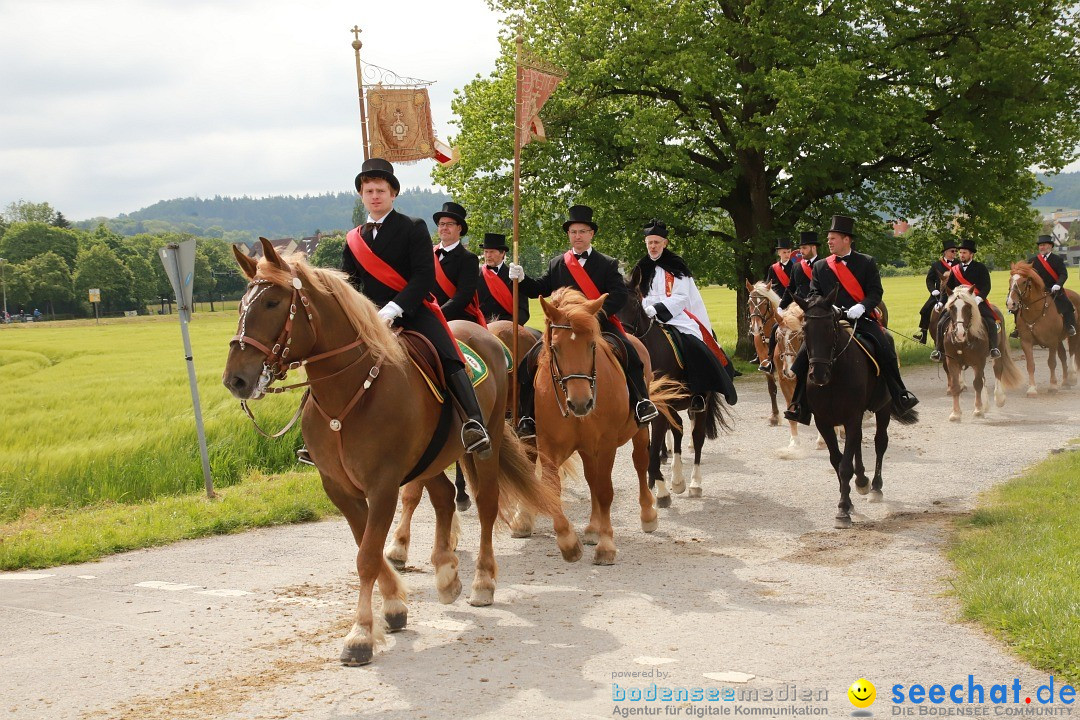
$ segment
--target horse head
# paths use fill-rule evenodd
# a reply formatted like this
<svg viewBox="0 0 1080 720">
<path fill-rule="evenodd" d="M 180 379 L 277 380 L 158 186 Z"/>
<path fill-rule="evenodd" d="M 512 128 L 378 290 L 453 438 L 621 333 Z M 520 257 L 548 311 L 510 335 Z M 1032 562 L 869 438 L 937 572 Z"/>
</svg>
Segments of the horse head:
<svg viewBox="0 0 1080 720">
<path fill-rule="evenodd" d="M 772 288 L 771 282 L 760 281 L 752 285 L 746 280 L 746 286 L 749 292 L 747 309 L 749 321 L 748 333 L 754 343 L 759 357 L 764 358 L 767 354 L 768 338 L 772 327 L 776 322 L 776 310 L 781 300 Z"/>
<path fill-rule="evenodd" d="M 597 316 L 607 298 L 606 292 L 595 300 L 589 301 L 579 291 L 569 288 L 563 288 L 552 294 L 549 300 L 539 299 L 547 322 L 544 341 L 549 357 L 549 367 L 553 379 L 560 387 L 566 402 L 566 409 L 578 417 L 585 417 L 595 407 L 597 365 L 596 358 L 598 342 L 602 342 Z"/>
<path fill-rule="evenodd" d="M 777 347 L 780 351 L 780 365 L 779 370 L 784 378 L 795 381 L 796 375 L 793 369 L 794 362 L 803 344 L 803 336 L 804 314 L 802 308 L 798 305 L 790 305 L 782 318 L 778 332 L 778 338 Z"/>
<path fill-rule="evenodd" d="M 804 335 L 804 344 L 809 362 L 808 381 L 817 386 L 827 386 L 832 380 L 831 371 L 837 352 L 837 340 L 840 335 L 839 323 L 842 313 L 833 306 L 839 289 L 835 287 L 825 296 L 815 296 L 807 300 L 795 296 L 794 300 L 804 313 L 805 321 L 803 329 Z"/>
<path fill-rule="evenodd" d="M 1032 294 L 1040 294 L 1045 295 L 1045 285 L 1042 279 L 1029 263 L 1021 261 L 1012 263 L 1010 269 L 1010 287 L 1006 303 L 1008 310 L 1015 313 L 1022 309 L 1024 305 L 1031 302 L 1028 296 Z"/>
<path fill-rule="evenodd" d="M 641 284 L 642 280 L 640 270 L 635 267 L 630 276 L 624 280 L 629 292 L 627 303 L 615 314 L 626 328 L 634 335 L 640 338 L 646 333 L 651 326 L 651 320 L 644 312 Z"/>
<path fill-rule="evenodd" d="M 960 286 L 954 290 L 951 296 L 945 305 L 944 310 L 950 318 L 953 338 L 957 344 L 965 344 L 969 331 L 973 337 L 981 337 L 985 334 L 979 331 L 984 329 L 981 321 L 981 317 L 977 309 L 976 295 L 966 286 Z"/>
</svg>

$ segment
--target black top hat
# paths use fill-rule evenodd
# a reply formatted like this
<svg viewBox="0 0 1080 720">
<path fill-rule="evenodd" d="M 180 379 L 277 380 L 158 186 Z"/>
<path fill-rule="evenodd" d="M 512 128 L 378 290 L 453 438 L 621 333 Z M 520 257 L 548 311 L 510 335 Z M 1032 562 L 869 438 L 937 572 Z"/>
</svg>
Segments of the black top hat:
<svg viewBox="0 0 1080 720">
<path fill-rule="evenodd" d="M 792 250 L 792 244 L 790 239 L 786 238 L 780 238 L 777 242 L 775 249 L 778 250 L 783 249 L 788 250 Z"/>
<path fill-rule="evenodd" d="M 569 208 L 568 215 L 568 220 L 562 225 L 565 233 L 571 224 L 578 223 L 587 224 L 595 233 L 598 229 L 598 225 L 593 221 L 593 208 L 583 205 L 574 205 Z"/>
<path fill-rule="evenodd" d="M 975 253 L 976 251 L 976 244 L 974 240 L 970 238 L 966 238 L 961 240 L 959 247 L 959 249 L 963 249 Z"/>
<path fill-rule="evenodd" d="M 828 232 L 835 232 L 847 235 L 855 239 L 854 226 L 854 219 L 848 216 L 834 215 L 832 218 L 832 223 Z"/>
<path fill-rule="evenodd" d="M 400 192 L 400 184 L 398 180 L 395 176 L 393 166 L 389 161 L 379 158 L 372 158 L 367 160 L 363 163 L 361 172 L 355 177 L 354 184 L 357 192 L 362 192 L 362 179 L 366 177 L 373 178 L 380 178 L 389 182 L 395 193 Z"/>
<path fill-rule="evenodd" d="M 800 233 L 800 245 L 812 245 L 816 246 L 819 245 L 818 234 L 813 231 L 804 231 Z"/>
<path fill-rule="evenodd" d="M 1046 243 L 1054 244 L 1054 238 L 1050 235 L 1038 235 L 1037 245 L 1041 244 Z"/>
<path fill-rule="evenodd" d="M 644 228 L 644 233 L 645 237 L 653 235 L 663 237 L 666 239 L 668 236 L 668 229 L 665 223 L 654 218 L 650 220 L 648 224 Z"/>
<path fill-rule="evenodd" d="M 468 231 L 468 226 L 465 219 L 467 212 L 461 205 L 453 202 L 447 202 L 442 205 L 442 210 L 433 214 L 433 220 L 437 225 L 440 218 L 444 217 L 448 217 L 457 222 L 461 227 L 461 236 L 467 235 Z"/>
<path fill-rule="evenodd" d="M 507 244 L 505 235 L 494 233 L 486 233 L 484 237 L 482 248 L 484 250 L 491 249 L 506 252 L 510 249 Z"/>
<path fill-rule="evenodd" d="M 943 241 L 942 252 L 943 253 L 951 249 L 956 249 L 958 246 L 954 239 L 950 238 Z"/>
</svg>

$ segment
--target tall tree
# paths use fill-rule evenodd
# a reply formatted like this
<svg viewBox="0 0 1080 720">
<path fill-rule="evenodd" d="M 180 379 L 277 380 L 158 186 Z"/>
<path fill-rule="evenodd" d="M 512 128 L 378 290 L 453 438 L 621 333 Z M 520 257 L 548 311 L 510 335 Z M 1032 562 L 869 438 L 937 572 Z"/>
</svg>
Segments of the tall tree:
<svg viewBox="0 0 1080 720">
<path fill-rule="evenodd" d="M 47 252 L 51 251 L 62 257 L 69 267 L 73 266 L 78 251 L 80 232 L 54 227 L 42 222 L 33 221 L 31 222 L 18 222 L 10 226 L 0 239 L 0 255 L 15 263 L 20 263 Z"/>
<path fill-rule="evenodd" d="M 53 223 L 58 213 L 47 202 L 41 203 L 32 203 L 22 200 L 8 204 L 3 212 L 4 218 L 10 223 L 25 223 L 34 222 L 48 224 Z"/>
<path fill-rule="evenodd" d="M 557 227 L 571 201 L 596 206 L 601 227 L 596 243 L 629 261 L 641 254 L 638 229 L 651 216 L 664 217 L 698 273 L 734 285 L 744 297 L 742 280 L 762 277 L 777 238 L 804 229 L 826 230 L 829 215 L 840 212 L 858 217 L 859 248 L 892 260 L 900 254 L 883 217 L 918 218 L 938 227 L 958 217 L 962 230 L 992 244 L 1027 219 L 1027 204 L 1039 188 L 1030 166 L 1057 172 L 1075 157 L 1080 133 L 1080 44 L 1076 11 L 1068 0 L 1015 0 L 896 3 L 886 0 L 818 4 L 763 2 L 756 0 L 490 0 L 512 23 L 524 16 L 526 42 L 570 73 L 543 110 L 549 141 L 524 148 L 523 239 L 537 234 L 551 251 L 565 243 Z M 507 32 L 495 73 L 468 84 L 453 104 L 459 117 L 461 162 L 434 175 L 473 211 L 505 218 L 509 213 L 514 46 Z M 745 317 L 739 313 L 740 338 L 745 338 Z"/>
<path fill-rule="evenodd" d="M 133 279 L 130 270 L 123 264 L 112 250 L 103 243 L 98 242 L 93 244 L 87 249 L 79 253 L 76 263 L 76 270 L 73 280 L 79 298 L 85 302 L 90 287 L 100 289 L 102 308 L 106 313 L 130 308 L 132 304 L 131 296 Z"/>
<path fill-rule="evenodd" d="M 50 251 L 37 256 L 23 264 L 31 284 L 29 290 L 31 304 L 47 308 L 50 314 L 54 315 L 57 304 L 65 307 L 69 306 L 75 298 L 72 276 L 66 261 L 56 253 Z"/>
</svg>

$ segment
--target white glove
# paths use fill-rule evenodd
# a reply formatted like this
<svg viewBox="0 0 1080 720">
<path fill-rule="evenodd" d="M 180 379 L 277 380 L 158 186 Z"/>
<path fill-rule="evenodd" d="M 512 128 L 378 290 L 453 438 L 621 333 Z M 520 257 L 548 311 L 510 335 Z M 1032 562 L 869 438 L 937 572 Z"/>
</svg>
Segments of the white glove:
<svg viewBox="0 0 1080 720">
<path fill-rule="evenodd" d="M 392 301 L 391 301 L 378 311 L 378 317 L 389 325 L 390 325 L 403 314 L 402 308 Z"/>
<path fill-rule="evenodd" d="M 523 280 L 525 277 L 524 267 L 510 262 L 508 272 L 510 280 Z"/>
<path fill-rule="evenodd" d="M 854 305 L 846 311 L 847 318 L 851 320 L 856 320 L 864 314 L 866 309 L 861 303 Z"/>
<path fill-rule="evenodd" d="M 933 290 L 931 293 L 932 296 L 936 297 L 940 295 L 940 291 L 938 290 Z"/>
<path fill-rule="evenodd" d="M 651 305 L 644 307 L 644 314 L 650 318 L 655 318 L 657 314 L 655 307 Z"/>
<path fill-rule="evenodd" d="M 940 302 L 939 302 L 934 305 L 935 309 L 939 311 L 943 308 L 943 304 Z"/>
<path fill-rule="evenodd" d="M 1061 288 L 1062 287 L 1058 284 L 1054 284 L 1051 288 L 1051 292 L 1058 292 Z"/>
<path fill-rule="evenodd" d="M 983 303 L 984 299 L 980 296 L 976 295 L 975 298 L 976 304 L 979 305 Z"/>
</svg>

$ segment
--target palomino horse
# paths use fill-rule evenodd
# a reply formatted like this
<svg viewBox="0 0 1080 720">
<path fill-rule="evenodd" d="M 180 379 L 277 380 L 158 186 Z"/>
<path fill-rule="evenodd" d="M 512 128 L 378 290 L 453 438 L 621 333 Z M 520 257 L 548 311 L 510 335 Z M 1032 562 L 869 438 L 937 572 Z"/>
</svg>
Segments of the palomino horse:
<svg viewBox="0 0 1080 720">
<path fill-rule="evenodd" d="M 943 308 L 942 320 L 948 323 L 943 335 L 944 361 L 948 375 L 948 388 L 953 400 L 953 407 L 949 421 L 959 421 L 962 416 L 959 400 L 962 385 L 961 376 L 964 368 L 969 367 L 974 371 L 973 387 L 975 395 L 974 417 L 980 417 L 984 414 L 982 396 L 984 383 L 985 363 L 990 351 L 985 324 L 979 311 L 976 296 L 969 287 L 961 286 L 954 290 Z M 1002 356 L 994 360 L 993 367 L 996 380 L 994 392 L 995 403 L 999 408 L 1005 404 L 1005 389 L 1015 389 L 1022 383 L 1023 377 L 1009 354 L 1006 332 L 998 332 L 998 347 Z"/>
<path fill-rule="evenodd" d="M 562 287 L 541 303 L 547 324 L 534 382 L 537 445 L 545 477 L 556 478 L 558 469 L 575 452 L 579 453 L 592 499 L 591 518 L 584 531 L 585 543 L 596 545 L 593 563 L 603 565 L 613 564 L 616 554 L 610 511 L 613 496 L 612 469 L 618 447 L 633 439 L 633 461 L 638 475 L 642 530 L 650 533 L 658 527 L 657 514 L 646 476 L 648 461 L 648 428 L 638 426 L 629 407 L 628 391 L 621 366 L 608 342 L 602 337 L 597 316 L 608 295 L 589 301 L 578 290 Z M 563 512 L 553 515 L 558 546 L 565 560 L 575 562 L 583 553 L 582 543 Z M 666 404 L 680 397 L 675 383 L 660 377 L 649 384 L 651 399 L 661 412 L 668 412 Z M 511 526 L 517 537 L 531 533 L 532 519 L 528 512 L 519 512 Z M 652 372 L 648 355 L 637 342 L 647 378 Z"/>
<path fill-rule="evenodd" d="M 1050 392 L 1058 390 L 1056 371 L 1058 357 L 1062 363 L 1062 379 L 1065 386 L 1076 385 L 1076 371 L 1070 372 L 1069 362 L 1066 358 L 1065 345 L 1067 341 L 1070 357 L 1080 371 L 1080 334 L 1072 337 L 1068 336 L 1061 316 L 1042 279 L 1028 262 L 1016 262 L 1011 265 L 1011 279 L 1007 305 L 1008 309 L 1016 314 L 1016 324 L 1025 356 L 1028 376 L 1027 396 L 1031 397 L 1037 394 L 1034 372 L 1033 346 L 1037 344 L 1049 350 L 1047 361 L 1050 373 Z M 1065 290 L 1069 299 L 1080 315 L 1080 296 L 1070 290 Z"/>
<path fill-rule="evenodd" d="M 407 356 L 403 346 L 378 316 L 376 306 L 352 287 L 343 273 L 309 266 L 301 257 L 282 259 L 268 241 L 262 240 L 264 258 L 258 262 L 233 249 L 239 264 L 251 283 L 241 304 L 238 332 L 232 340 L 222 381 L 237 398 L 259 397 L 269 383 L 284 378 L 288 370 L 306 367 L 310 394 L 302 415 L 303 437 L 321 477 L 325 491 L 346 518 L 359 549 L 356 563 L 361 588 L 353 626 L 346 639 L 340 661 L 349 666 L 369 663 L 388 626 L 391 631 L 403 630 L 407 620 L 406 587 L 381 552 L 396 509 L 399 485 L 414 475 L 427 485 L 436 507 L 436 539 L 432 557 L 441 601 L 453 602 L 461 591 L 451 526 L 454 509 L 453 487 L 442 471 L 465 453 L 459 438 L 460 421 L 452 407 L 440 404 L 416 365 Z M 499 342 L 480 326 L 459 321 L 453 328 L 484 360 L 490 373 L 477 388 L 477 399 L 485 414 L 494 452 L 487 460 L 464 456 L 465 468 L 475 483 L 482 533 L 470 603 L 482 605 L 492 604 L 497 568 L 490 538 L 502 493 L 548 515 L 559 506 L 554 487 L 539 484 L 522 446 L 505 424 L 506 364 Z M 383 617 L 374 618 L 371 592 L 377 579 L 381 596 Z M 449 425 L 448 433 L 439 433 L 439 425 Z"/>
<path fill-rule="evenodd" d="M 730 416 L 722 394 L 710 392 L 705 395 L 705 411 L 690 416 L 693 421 L 692 438 L 694 453 L 694 465 L 690 484 L 688 489 L 683 474 L 682 449 L 683 429 L 678 412 L 690 409 L 690 394 L 668 403 L 668 409 L 677 422 L 673 423 L 662 413 L 652 420 L 648 475 L 649 487 L 654 488 L 658 507 L 665 508 L 671 506 L 671 496 L 661 469 L 661 457 L 668 429 L 672 431 L 673 441 L 671 492 L 680 494 L 687 490 L 690 497 L 702 497 L 701 455 L 705 439 L 717 439 L 720 429 L 730 430 Z M 628 283 L 629 299 L 617 315 L 629 333 L 641 341 L 649 356 L 654 376 L 665 376 L 676 382 L 686 393 L 686 375 L 671 341 L 661 324 L 644 313 L 638 277 L 632 275 Z"/>
<path fill-rule="evenodd" d="M 756 354 L 759 359 L 768 358 L 768 347 L 773 328 L 777 326 L 778 320 L 777 310 L 780 299 L 769 282 L 760 281 L 752 285 L 746 280 L 746 287 L 749 292 L 747 309 L 749 321 L 749 334 L 754 344 Z M 774 371 L 766 374 L 771 405 L 771 413 L 769 417 L 769 424 L 775 426 L 779 424 L 779 408 L 777 402 L 777 383 L 774 364 Z M 793 422 L 791 432 L 793 438 L 797 437 L 797 423 Z"/>
<path fill-rule="evenodd" d="M 392 533 L 391 545 L 384 555 L 396 568 L 401 569 L 406 566 L 411 540 L 411 524 L 414 513 L 421 500 L 425 484 L 416 480 L 405 485 L 401 494 L 401 518 Z M 518 325 L 518 357 L 515 361 L 516 364 L 540 338 L 540 333 L 534 329 Z M 509 321 L 493 321 L 488 324 L 488 330 L 503 342 L 508 348 L 512 348 L 513 324 Z M 535 448 L 527 443 L 522 443 L 531 462 L 535 462 Z M 457 537 L 458 517 L 455 513 L 453 521 L 453 537 Z M 510 407 L 510 386 L 508 382 L 506 408 Z M 463 510 L 460 499 L 461 495 L 459 486 L 458 499 L 458 509 Z M 432 504 L 436 503 L 434 497 L 429 493 Z"/>
<path fill-rule="evenodd" d="M 816 296 L 807 301 L 796 297 L 795 302 L 803 309 L 805 316 L 804 343 L 809 363 L 806 394 L 817 428 L 828 446 L 831 462 L 839 482 L 841 496 L 834 524 L 835 528 L 851 528 L 850 479 L 855 476 L 857 490 L 862 494 L 871 493 L 870 502 L 881 501 L 883 482 L 881 471 L 883 457 L 888 445 L 888 428 L 892 403 L 885 381 L 877 376 L 875 365 L 864 346 L 858 344 L 850 327 L 841 324 L 842 313 L 833 307 L 836 295 L 836 288 L 827 296 Z M 876 414 L 875 450 L 876 454 L 875 472 L 872 485 L 865 474 L 861 447 L 863 414 L 866 410 Z M 841 454 L 834 427 L 841 424 L 845 430 L 845 445 Z M 918 420 L 917 413 L 911 409 L 899 422 L 910 424 Z"/>
<path fill-rule="evenodd" d="M 804 318 L 802 310 L 796 303 L 788 306 L 777 328 L 777 335 L 772 360 L 775 376 L 785 399 L 785 406 L 790 404 L 796 384 L 796 376 L 791 367 L 803 345 L 803 328 Z M 790 430 L 790 438 L 787 450 L 793 450 L 799 446 L 798 429 L 798 422 L 789 420 Z M 823 447 L 824 443 L 819 435 L 819 440 Z"/>
</svg>

